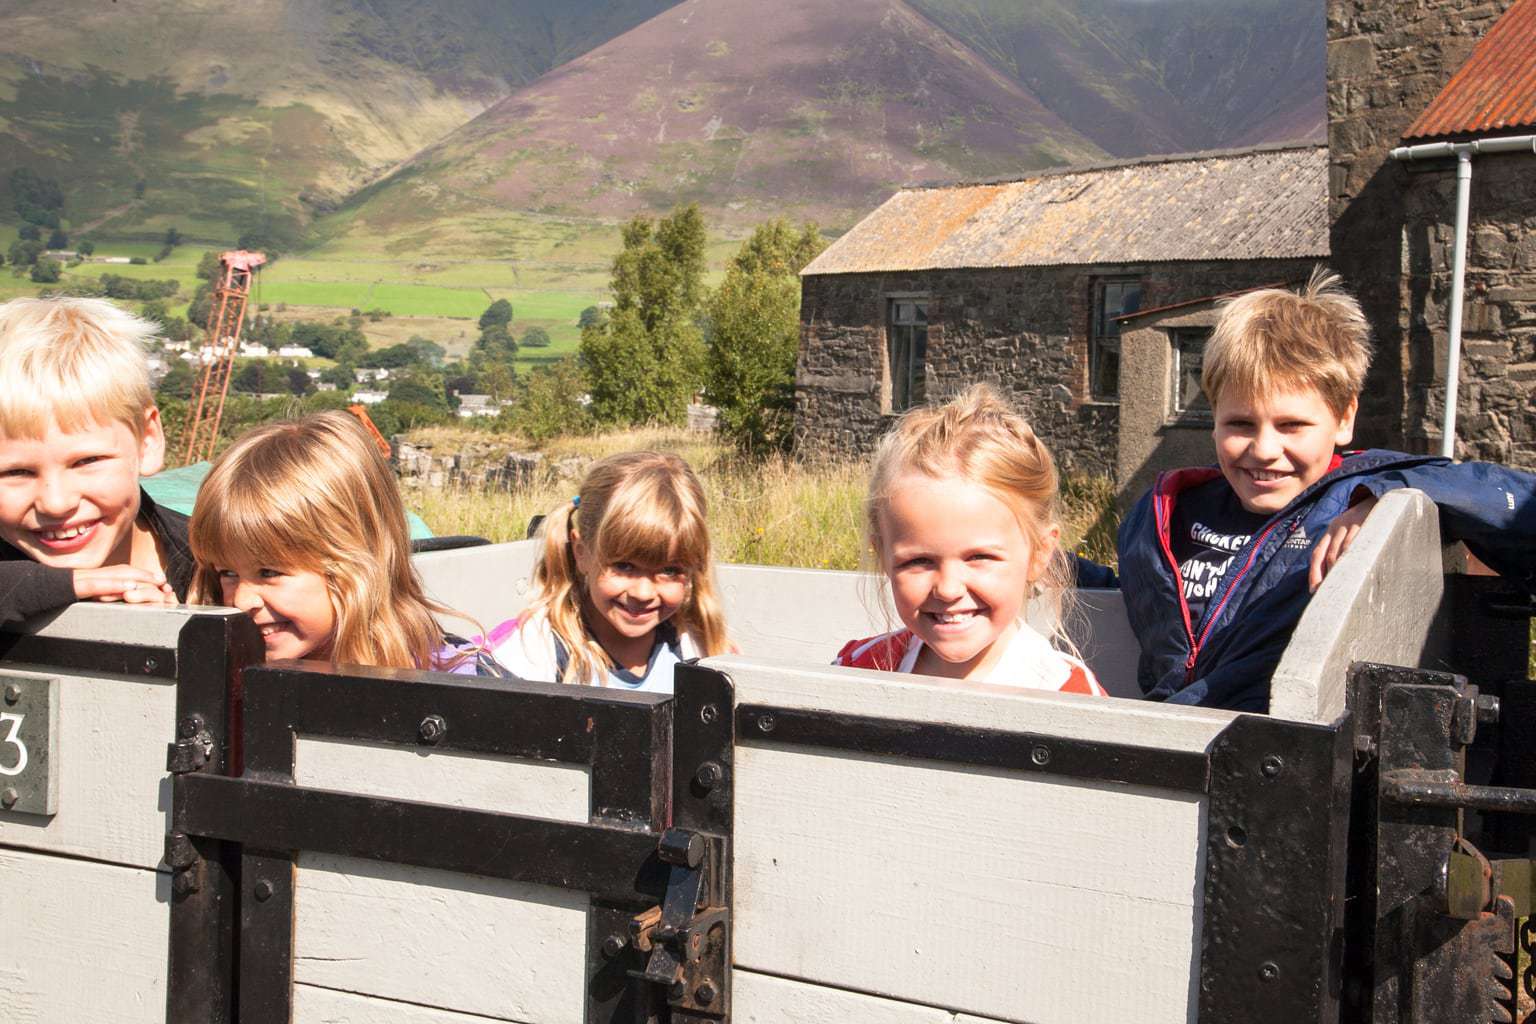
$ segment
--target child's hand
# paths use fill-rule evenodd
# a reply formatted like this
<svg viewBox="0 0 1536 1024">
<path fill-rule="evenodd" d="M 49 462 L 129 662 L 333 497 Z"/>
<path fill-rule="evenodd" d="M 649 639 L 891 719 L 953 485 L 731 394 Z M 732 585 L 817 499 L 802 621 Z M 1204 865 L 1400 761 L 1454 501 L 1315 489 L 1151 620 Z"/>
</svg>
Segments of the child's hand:
<svg viewBox="0 0 1536 1024">
<path fill-rule="evenodd" d="M 1313 551 L 1309 574 L 1309 592 L 1316 592 L 1324 578 L 1354 541 L 1360 529 L 1377 502 L 1373 495 L 1362 500 L 1338 516 L 1329 524 L 1322 539 Z"/>
<path fill-rule="evenodd" d="M 125 565 L 88 569 L 73 570 L 74 591 L 77 599 L 134 604 L 177 604 L 177 599 L 174 590 L 166 580 L 163 574 Z"/>
</svg>

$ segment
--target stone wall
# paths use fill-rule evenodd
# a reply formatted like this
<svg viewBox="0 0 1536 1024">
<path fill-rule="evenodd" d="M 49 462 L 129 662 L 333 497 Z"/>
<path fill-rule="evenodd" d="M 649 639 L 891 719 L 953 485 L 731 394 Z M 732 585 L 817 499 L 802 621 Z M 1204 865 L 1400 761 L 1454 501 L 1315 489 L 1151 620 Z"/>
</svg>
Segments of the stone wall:
<svg viewBox="0 0 1536 1024">
<path fill-rule="evenodd" d="M 884 366 L 885 322 L 888 298 L 904 294 L 927 295 L 929 328 L 925 379 L 928 402 L 943 401 L 979 380 L 992 384 L 1026 414 L 1067 471 L 1114 475 L 1120 424 L 1118 403 L 1088 400 L 1088 341 L 1094 280 L 1106 276 L 1139 275 L 1144 281 L 1142 308 L 1152 308 L 1260 284 L 1304 280 L 1313 266 L 1311 259 L 1258 261 L 972 270 L 812 276 L 802 279 L 801 338 L 796 377 L 796 443 L 802 452 L 866 454 L 892 422 Z"/>
<path fill-rule="evenodd" d="M 1328 93 L 1333 264 L 1360 298 L 1376 337 L 1377 355 L 1362 400 L 1357 442 L 1420 451 L 1439 450 L 1454 214 L 1454 163 L 1408 169 L 1387 156 L 1410 124 L 1425 109 L 1512 0 L 1329 0 Z M 1493 156 L 1474 159 L 1458 453 L 1536 468 L 1536 415 L 1532 412 L 1536 278 L 1536 156 Z"/>
</svg>

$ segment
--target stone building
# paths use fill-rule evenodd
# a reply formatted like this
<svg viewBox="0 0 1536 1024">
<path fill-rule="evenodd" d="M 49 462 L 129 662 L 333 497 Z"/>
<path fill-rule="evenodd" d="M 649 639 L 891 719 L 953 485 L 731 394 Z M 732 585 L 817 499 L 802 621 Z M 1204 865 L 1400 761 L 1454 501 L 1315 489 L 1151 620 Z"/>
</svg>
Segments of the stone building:
<svg viewBox="0 0 1536 1024">
<path fill-rule="evenodd" d="M 1389 158 L 1396 146 L 1536 133 L 1536 0 L 1328 0 L 1328 95 L 1333 263 L 1359 295 L 1371 321 L 1379 350 L 1362 403 L 1357 440 L 1418 451 L 1439 451 L 1444 397 L 1456 190 L 1454 158 L 1407 163 Z M 1473 159 L 1456 454 L 1536 469 L 1536 153 L 1477 156 Z"/>
<path fill-rule="evenodd" d="M 796 439 L 802 451 L 865 452 L 903 408 L 949 397 L 974 381 L 990 381 L 1027 413 L 1067 469 L 1112 474 L 1116 466 L 1122 374 L 1119 315 L 1255 286 L 1303 281 L 1316 263 L 1328 258 L 1327 150 L 1310 145 L 1159 158 L 1035 175 L 1012 182 L 904 188 L 834 243 L 802 272 L 802 334 L 796 374 Z"/>
</svg>

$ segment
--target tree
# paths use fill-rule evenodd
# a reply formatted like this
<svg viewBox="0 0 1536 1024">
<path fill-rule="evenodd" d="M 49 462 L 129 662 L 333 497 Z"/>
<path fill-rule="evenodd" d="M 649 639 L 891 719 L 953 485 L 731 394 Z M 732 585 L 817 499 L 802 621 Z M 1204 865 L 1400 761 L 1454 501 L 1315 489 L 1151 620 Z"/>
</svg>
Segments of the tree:
<svg viewBox="0 0 1536 1024">
<path fill-rule="evenodd" d="M 47 249 L 60 250 L 68 248 L 69 240 L 67 234 L 60 229 L 55 228 L 51 233 L 47 243 Z"/>
<path fill-rule="evenodd" d="M 260 394 L 273 392 L 277 389 L 275 380 L 269 380 L 273 375 L 267 363 L 256 359 L 247 363 L 236 372 L 231 384 L 233 391 L 248 394 Z"/>
<path fill-rule="evenodd" d="M 505 363 L 493 363 L 479 377 L 479 386 L 497 402 L 510 396 L 516 383 L 516 376 L 512 367 Z"/>
<path fill-rule="evenodd" d="M 514 431 L 535 441 L 541 441 L 556 436 L 586 433 L 592 429 L 592 418 L 587 407 L 587 387 L 578 360 L 567 357 L 553 364 L 535 368 L 520 382 L 512 408 L 502 414 L 497 425 Z"/>
<path fill-rule="evenodd" d="M 583 329 L 598 324 L 603 318 L 603 311 L 597 306 L 593 305 L 584 308 L 581 312 L 578 319 L 578 326 Z"/>
<path fill-rule="evenodd" d="M 315 386 L 304 367 L 292 366 L 287 369 L 287 388 L 293 394 L 301 396 L 307 395 L 315 391 Z"/>
<path fill-rule="evenodd" d="M 479 320 L 478 325 L 482 332 L 493 326 L 508 328 L 513 318 L 513 307 L 507 299 L 500 299 L 494 301 L 482 314 Z"/>
<path fill-rule="evenodd" d="M 434 367 L 441 367 L 446 359 L 446 351 L 443 346 L 428 338 L 418 335 L 414 335 L 404 344 L 417 354 L 417 362 Z"/>
<path fill-rule="evenodd" d="M 95 246 L 94 242 L 88 239 L 82 239 L 77 244 L 77 250 L 80 255 L 87 258 L 95 253 Z"/>
<path fill-rule="evenodd" d="M 41 228 L 35 224 L 27 223 L 21 226 L 18 232 L 19 239 L 23 241 L 42 241 Z"/>
<path fill-rule="evenodd" d="M 52 259 L 42 258 L 35 261 L 30 272 L 30 279 L 36 283 L 56 283 L 60 280 L 61 272 L 61 265 Z"/>
<path fill-rule="evenodd" d="M 194 372 L 185 360 L 176 359 L 160 382 L 157 393 L 161 398 L 187 399 L 191 396 L 195 383 Z"/>
<path fill-rule="evenodd" d="M 798 231 L 781 218 L 759 226 L 735 255 L 720 286 L 712 293 L 708 305 L 705 399 L 720 410 L 720 431 L 745 451 L 758 451 L 787 448 L 792 430 L 794 371 L 799 339 L 800 287 L 798 273 L 825 245 L 815 224 L 806 223 Z"/>
<path fill-rule="evenodd" d="M 383 368 L 396 369 L 415 364 L 420 361 L 420 351 L 407 344 L 399 344 L 367 352 L 356 361 L 359 368 Z"/>
<path fill-rule="evenodd" d="M 17 267 L 28 266 L 34 264 L 43 251 L 43 244 L 36 240 L 18 240 L 9 247 L 8 257 L 11 263 Z"/>
<path fill-rule="evenodd" d="M 174 226 L 167 229 L 164 236 L 163 243 L 164 247 L 173 248 L 177 246 L 181 243 L 181 237 L 178 229 Z"/>
<path fill-rule="evenodd" d="M 417 405 L 439 410 L 446 411 L 447 407 L 446 397 L 441 390 L 433 388 L 419 380 L 408 378 L 392 384 L 387 396 L 390 401 L 406 405 Z"/>
<path fill-rule="evenodd" d="M 599 421 L 628 424 L 683 422 L 690 399 L 703 381 L 704 344 L 696 322 L 703 285 L 705 234 L 697 205 L 680 208 L 658 222 L 639 215 L 622 229 L 623 248 L 614 261 L 610 287 L 615 299 L 612 316 L 583 329 L 580 349 L 582 366 L 591 390 L 592 412 Z"/>
<path fill-rule="evenodd" d="M 156 299 L 144 303 L 139 313 L 143 318 L 164 326 L 169 319 L 169 311 L 164 301 Z"/>
<path fill-rule="evenodd" d="M 222 266 L 219 252 L 208 250 L 203 253 L 195 272 L 198 278 L 212 284 L 217 283 L 222 274 Z"/>
<path fill-rule="evenodd" d="M 526 329 L 519 343 L 522 348 L 535 348 L 550 347 L 551 339 L 548 333 L 544 328 L 537 326 L 532 326 Z"/>
<path fill-rule="evenodd" d="M 355 385 L 355 378 L 353 369 L 346 365 L 338 363 L 322 371 L 320 381 L 334 385 L 339 390 L 349 390 Z"/>
</svg>

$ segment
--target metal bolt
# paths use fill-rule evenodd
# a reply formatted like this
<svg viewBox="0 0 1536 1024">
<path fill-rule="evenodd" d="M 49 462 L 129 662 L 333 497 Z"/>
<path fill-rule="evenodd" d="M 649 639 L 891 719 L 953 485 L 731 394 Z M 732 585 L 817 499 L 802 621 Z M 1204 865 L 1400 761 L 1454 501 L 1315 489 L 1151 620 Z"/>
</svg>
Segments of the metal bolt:
<svg viewBox="0 0 1536 1024">
<path fill-rule="evenodd" d="M 158 667 L 158 663 L 157 658 L 149 657 L 145 659 L 143 666 L 145 673 L 152 673 L 156 671 Z"/>
<path fill-rule="evenodd" d="M 194 737 L 204 728 L 205 720 L 201 715 L 195 714 L 181 720 L 178 724 L 178 736 L 183 739 L 190 739 Z"/>
<path fill-rule="evenodd" d="M 1375 737 L 1362 734 L 1355 737 L 1354 746 L 1356 753 L 1368 757 L 1372 757 L 1376 755 L 1378 747 L 1377 741 Z"/>
<path fill-rule="evenodd" d="M 253 891 L 256 900 L 260 902 L 264 902 L 270 899 L 274 892 L 274 887 L 270 881 L 263 879 L 257 881 L 254 886 Z"/>
<path fill-rule="evenodd" d="M 19 793 L 13 788 L 6 788 L 0 795 L 0 804 L 7 808 L 13 807 L 19 801 Z"/>
<path fill-rule="evenodd" d="M 718 719 L 718 707 L 712 703 L 705 703 L 700 710 L 700 718 L 703 723 L 707 725 L 712 724 Z"/>
<path fill-rule="evenodd" d="M 695 774 L 695 780 L 700 787 L 706 790 L 711 789 L 719 783 L 723 774 L 721 766 L 713 761 L 707 761 L 700 765 Z"/>
<path fill-rule="evenodd" d="M 652 934 L 655 941 L 663 943 L 667 943 L 675 939 L 678 933 L 676 926 L 668 923 L 658 923 L 654 929 Z"/>
<path fill-rule="evenodd" d="M 1258 972 L 1260 980 L 1267 983 L 1271 983 L 1278 979 L 1280 972 L 1279 966 L 1272 961 L 1267 961 L 1260 965 Z"/>
<path fill-rule="evenodd" d="M 763 714 L 758 720 L 757 724 L 759 731 L 766 734 L 773 732 L 777 724 L 775 717 L 771 714 Z"/>
<path fill-rule="evenodd" d="M 18 703 L 21 693 L 19 686 L 13 684 L 5 686 L 4 697 L 6 703 L 12 705 Z"/>
<path fill-rule="evenodd" d="M 441 716 L 433 714 L 426 717 L 419 726 L 418 734 L 422 744 L 435 745 L 441 740 L 446 732 L 447 726 L 445 721 Z"/>
<path fill-rule="evenodd" d="M 180 896 L 186 896 L 200 891 L 200 885 L 194 871 L 188 870 L 180 870 L 174 872 L 172 876 L 172 889 L 174 894 Z"/>
<path fill-rule="evenodd" d="M 627 944 L 626 938 L 618 934 L 610 934 L 603 939 L 601 946 L 602 955 L 609 959 L 614 959 L 622 953 Z"/>
<path fill-rule="evenodd" d="M 686 994 L 686 986 L 683 981 L 679 980 L 673 982 L 669 988 L 669 998 L 678 1001 L 682 1000 Z"/>
<path fill-rule="evenodd" d="M 1261 773 L 1267 777 L 1273 778 L 1279 775 L 1282 771 L 1284 767 L 1283 759 L 1277 755 L 1272 754 L 1264 757 L 1261 764 Z"/>
<path fill-rule="evenodd" d="M 1051 759 L 1051 751 L 1047 747 L 1040 745 L 1032 748 L 1030 756 L 1033 764 L 1042 767 L 1048 765 Z"/>
<path fill-rule="evenodd" d="M 716 997 L 717 993 L 715 986 L 710 981 L 705 981 L 698 986 L 695 991 L 695 999 L 698 1004 L 707 1006 L 713 1003 Z"/>
<path fill-rule="evenodd" d="M 1477 722 L 1481 724 L 1496 724 L 1500 716 L 1500 702 L 1497 696 L 1489 694 L 1478 695 L 1475 702 L 1476 716 Z"/>
</svg>

